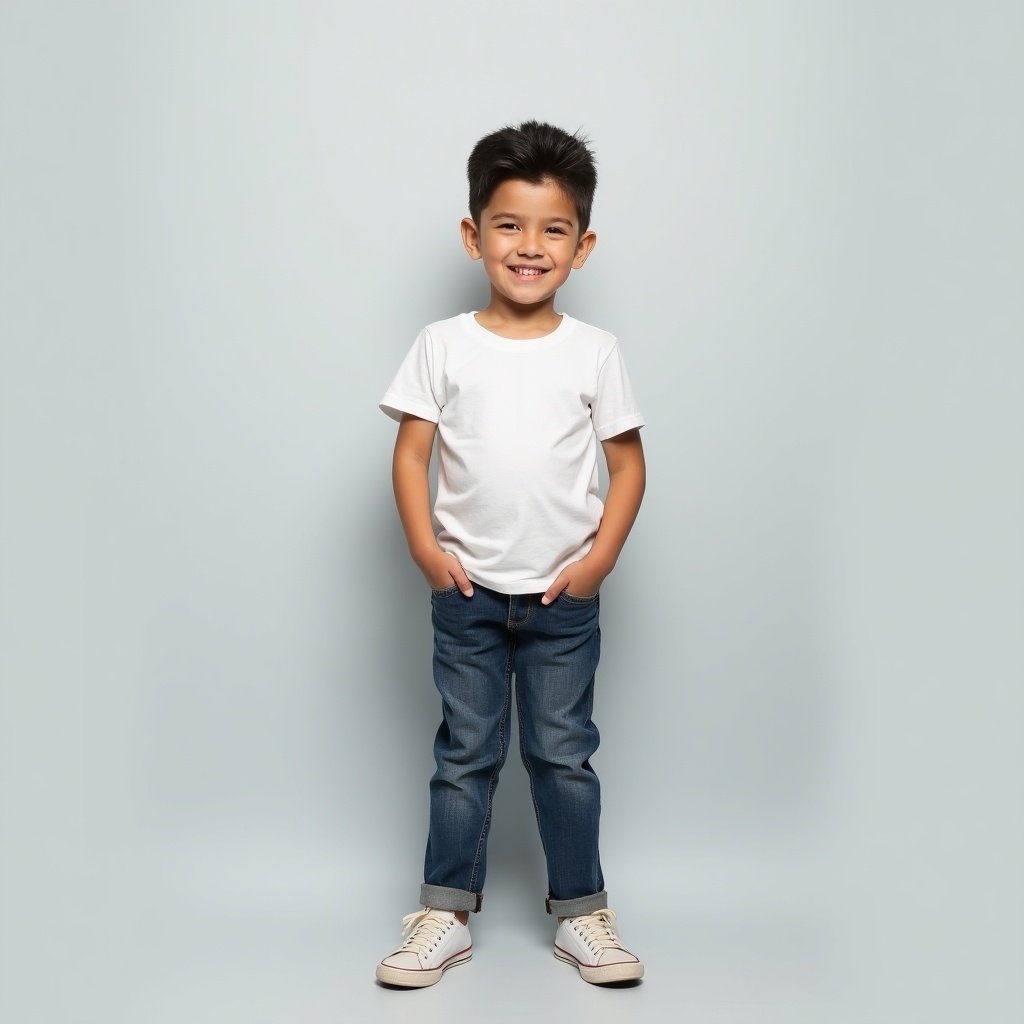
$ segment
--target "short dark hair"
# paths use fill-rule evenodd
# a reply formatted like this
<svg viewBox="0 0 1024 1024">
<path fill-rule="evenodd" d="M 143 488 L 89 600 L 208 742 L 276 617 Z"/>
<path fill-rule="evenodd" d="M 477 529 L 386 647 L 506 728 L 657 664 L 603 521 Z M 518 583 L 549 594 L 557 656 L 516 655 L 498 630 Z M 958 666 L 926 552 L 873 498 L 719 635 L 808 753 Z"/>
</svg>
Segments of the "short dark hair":
<svg viewBox="0 0 1024 1024">
<path fill-rule="evenodd" d="M 553 180 L 575 205 L 581 235 L 588 229 L 597 178 L 595 160 L 587 139 L 578 132 L 571 134 L 553 125 L 532 120 L 516 126 L 507 126 L 480 139 L 471 152 L 467 166 L 469 185 L 469 209 L 474 222 L 479 223 L 480 214 L 499 185 L 508 180 L 516 179 L 538 184 L 546 180 Z"/>
</svg>

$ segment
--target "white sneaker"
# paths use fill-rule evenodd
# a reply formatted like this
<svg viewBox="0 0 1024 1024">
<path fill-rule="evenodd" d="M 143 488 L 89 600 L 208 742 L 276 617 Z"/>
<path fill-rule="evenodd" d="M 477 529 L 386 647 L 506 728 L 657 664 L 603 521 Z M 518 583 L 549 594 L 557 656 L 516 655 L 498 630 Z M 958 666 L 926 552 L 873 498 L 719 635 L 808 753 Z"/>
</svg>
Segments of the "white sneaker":
<svg viewBox="0 0 1024 1024">
<path fill-rule="evenodd" d="M 403 944 L 379 964 L 376 970 L 376 978 L 383 983 L 405 987 L 423 987 L 435 984 L 447 968 L 467 962 L 472 957 L 472 945 L 468 926 L 460 923 L 452 912 L 426 908 L 403 917 Z"/>
<path fill-rule="evenodd" d="M 559 959 L 578 968 L 581 977 L 589 983 L 600 984 L 643 978 L 644 967 L 637 957 L 623 947 L 615 929 L 615 913 L 605 907 L 592 914 L 568 918 L 559 924 L 555 938 L 554 955 Z"/>
</svg>

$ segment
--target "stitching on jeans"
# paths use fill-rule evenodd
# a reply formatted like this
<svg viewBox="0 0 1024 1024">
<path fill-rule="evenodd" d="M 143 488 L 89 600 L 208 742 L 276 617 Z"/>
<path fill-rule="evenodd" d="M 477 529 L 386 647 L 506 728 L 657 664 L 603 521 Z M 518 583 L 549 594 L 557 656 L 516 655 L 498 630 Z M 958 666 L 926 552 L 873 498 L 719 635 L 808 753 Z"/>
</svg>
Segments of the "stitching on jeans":
<svg viewBox="0 0 1024 1024">
<path fill-rule="evenodd" d="M 509 595 L 508 614 L 506 620 L 506 627 L 511 633 L 524 626 L 529 622 L 533 615 L 535 610 L 535 603 L 533 595 Z M 512 606 L 516 596 L 523 597 L 527 600 L 527 609 L 523 618 L 515 620 L 512 619 Z"/>
<path fill-rule="evenodd" d="M 479 837 L 469 884 L 469 890 L 477 891 L 477 880 L 484 849 L 492 817 L 493 799 L 499 775 L 507 756 L 505 737 L 511 690 L 511 668 L 514 656 L 515 640 L 514 635 L 510 638 L 505 671 L 505 695 L 499 722 L 499 747 L 498 758 L 488 784 L 486 812 Z"/>
<path fill-rule="evenodd" d="M 535 775 L 526 753 L 523 724 L 524 718 L 521 698 L 520 681 L 517 674 L 516 683 L 516 691 L 515 695 L 518 719 L 519 745 L 521 758 L 528 775 L 530 784 L 531 796 L 537 822 L 538 830 L 546 862 L 548 860 L 547 851 L 539 810 L 535 786 Z"/>
</svg>

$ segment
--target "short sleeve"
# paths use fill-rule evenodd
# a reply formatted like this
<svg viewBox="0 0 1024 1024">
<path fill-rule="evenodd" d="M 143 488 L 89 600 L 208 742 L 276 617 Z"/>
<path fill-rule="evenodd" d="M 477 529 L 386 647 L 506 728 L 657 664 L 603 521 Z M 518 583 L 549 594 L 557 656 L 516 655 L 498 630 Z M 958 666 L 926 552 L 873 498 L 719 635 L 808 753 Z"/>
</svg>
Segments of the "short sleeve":
<svg viewBox="0 0 1024 1024">
<path fill-rule="evenodd" d="M 642 427 L 645 421 L 636 401 L 619 345 L 616 343 L 599 370 L 597 392 L 592 405 L 592 419 L 597 437 L 603 441 L 629 430 Z"/>
<path fill-rule="evenodd" d="M 438 368 L 430 333 L 425 329 L 420 332 L 379 404 L 379 408 L 391 418 L 400 421 L 404 412 L 437 423 L 444 404 L 437 372 Z"/>
</svg>

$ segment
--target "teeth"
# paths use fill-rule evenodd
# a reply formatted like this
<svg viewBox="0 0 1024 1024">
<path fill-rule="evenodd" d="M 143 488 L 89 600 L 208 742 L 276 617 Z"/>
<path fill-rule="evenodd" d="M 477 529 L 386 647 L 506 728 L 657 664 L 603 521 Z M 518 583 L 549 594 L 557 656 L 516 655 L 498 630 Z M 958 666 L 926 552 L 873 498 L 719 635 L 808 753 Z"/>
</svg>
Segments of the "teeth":
<svg viewBox="0 0 1024 1024">
<path fill-rule="evenodd" d="M 543 271 L 538 268 L 513 268 L 515 273 L 524 276 L 539 276 Z"/>
</svg>

